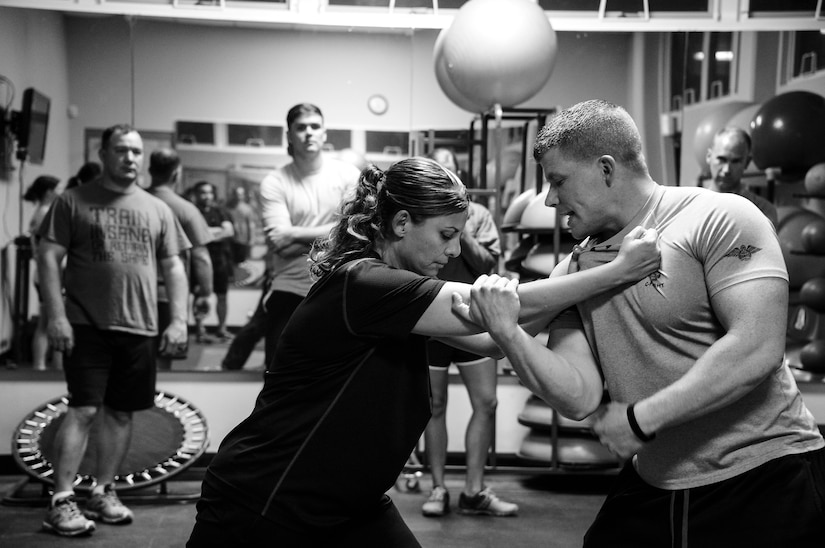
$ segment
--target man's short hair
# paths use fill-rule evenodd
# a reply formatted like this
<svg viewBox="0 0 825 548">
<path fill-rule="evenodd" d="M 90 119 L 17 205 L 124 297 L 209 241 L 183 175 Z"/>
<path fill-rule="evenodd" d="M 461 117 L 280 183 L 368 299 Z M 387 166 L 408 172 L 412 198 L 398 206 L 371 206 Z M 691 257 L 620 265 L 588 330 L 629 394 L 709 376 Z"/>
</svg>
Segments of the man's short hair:
<svg viewBox="0 0 825 548">
<path fill-rule="evenodd" d="M 313 104 L 309 103 L 301 103 L 290 108 L 287 114 L 287 130 L 291 129 L 294 121 L 300 117 L 311 114 L 316 114 L 323 119 L 324 117 L 320 108 Z M 289 156 L 293 155 L 292 145 L 288 142 L 287 147 L 287 152 Z"/>
<path fill-rule="evenodd" d="M 735 135 L 746 144 L 748 153 L 750 154 L 752 147 L 752 142 L 751 137 L 746 131 L 741 128 L 733 126 L 726 126 L 717 131 L 714 135 L 713 142 L 718 138 L 728 135 Z"/>
<path fill-rule="evenodd" d="M 109 127 L 104 130 L 101 137 L 101 142 L 100 146 L 101 150 L 105 150 L 108 148 L 111 138 L 115 133 L 126 134 L 133 132 L 139 133 L 134 127 L 129 124 L 123 123 L 121 124 L 116 124 Z"/>
<path fill-rule="evenodd" d="M 297 118 L 310 114 L 318 114 L 323 120 L 323 114 L 320 108 L 313 104 L 309 103 L 302 103 L 294 106 L 288 111 L 286 121 L 287 119 L 287 128 L 289 129 Z"/>
<path fill-rule="evenodd" d="M 642 142 L 637 126 L 626 110 L 619 106 L 602 100 L 588 100 L 569 107 L 552 116 L 543 129 L 539 132 L 534 145 L 534 158 L 538 161 L 552 148 L 557 148 L 565 155 L 578 160 L 594 159 L 604 155 L 611 155 L 620 163 L 638 173 L 648 173 L 642 150 Z"/>
<path fill-rule="evenodd" d="M 193 186 L 193 192 L 198 192 L 200 188 L 207 186 L 211 189 L 216 200 L 217 198 L 217 188 L 214 184 L 210 182 L 205 180 L 197 181 Z"/>
<path fill-rule="evenodd" d="M 164 147 L 153 151 L 150 157 L 150 162 L 148 170 L 152 178 L 152 186 L 169 182 L 171 181 L 173 175 L 181 164 L 180 158 L 177 152 L 173 149 Z"/>
</svg>

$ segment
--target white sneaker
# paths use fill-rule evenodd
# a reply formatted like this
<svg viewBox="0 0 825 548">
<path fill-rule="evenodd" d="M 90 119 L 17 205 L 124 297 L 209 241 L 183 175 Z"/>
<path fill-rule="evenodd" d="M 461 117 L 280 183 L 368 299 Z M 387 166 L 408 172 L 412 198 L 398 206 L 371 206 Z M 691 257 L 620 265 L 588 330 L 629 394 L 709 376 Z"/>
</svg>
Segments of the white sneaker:
<svg viewBox="0 0 825 548">
<path fill-rule="evenodd" d="M 442 486 L 435 486 L 431 492 L 429 497 L 422 507 L 422 514 L 427 517 L 440 517 L 449 512 L 449 492 Z"/>
</svg>

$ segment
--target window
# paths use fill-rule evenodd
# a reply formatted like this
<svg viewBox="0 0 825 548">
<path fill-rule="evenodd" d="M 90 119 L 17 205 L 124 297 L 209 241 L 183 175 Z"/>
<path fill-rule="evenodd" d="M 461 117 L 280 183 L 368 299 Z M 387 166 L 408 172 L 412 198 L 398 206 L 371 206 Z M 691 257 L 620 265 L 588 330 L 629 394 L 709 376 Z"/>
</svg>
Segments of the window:
<svg viewBox="0 0 825 548">
<path fill-rule="evenodd" d="M 284 131 L 282 126 L 265 126 L 234 124 L 227 124 L 227 136 L 228 144 L 237 146 L 278 147 L 283 146 L 283 133 Z"/>
<path fill-rule="evenodd" d="M 399 155 L 407 154 L 409 150 L 409 132 L 380 131 L 366 131 L 366 152 L 371 153 L 379 153 Z"/>
<path fill-rule="evenodd" d="M 176 126 L 175 139 L 177 143 L 186 144 L 215 144 L 215 126 L 213 123 L 203 122 L 177 121 Z"/>
<path fill-rule="evenodd" d="M 670 38 L 670 62 L 669 69 L 670 103 L 665 109 L 672 111 L 680 110 L 684 106 L 722 97 L 728 96 L 737 91 L 738 74 L 737 70 L 739 33 L 729 32 L 687 32 L 685 33 L 671 33 Z"/>
<path fill-rule="evenodd" d="M 730 95 L 735 66 L 734 36 L 732 32 L 712 32 L 709 38 L 708 78 L 707 97 L 711 99 Z"/>
<path fill-rule="evenodd" d="M 709 0 L 649 0 L 649 12 L 709 12 Z M 546 11 L 557 11 L 598 12 L 600 8 L 600 0 L 539 0 L 539 5 Z M 639 13 L 644 13 L 644 5 L 643 0 L 607 0 L 605 8 L 606 12 Z"/>
<path fill-rule="evenodd" d="M 780 13 L 785 13 L 797 15 L 813 15 L 817 6 L 818 0 L 794 0 L 790 2 L 787 0 L 750 0 L 749 5 L 749 11 L 751 15 L 762 13 L 769 15 L 776 15 Z"/>
<path fill-rule="evenodd" d="M 820 70 L 825 69 L 825 36 L 819 31 L 798 31 L 793 33 L 793 39 L 792 56 L 793 60 L 792 75 L 793 78 L 812 74 Z"/>
<path fill-rule="evenodd" d="M 326 130 L 327 138 L 326 145 L 328 150 L 341 150 L 352 147 L 352 131 L 343 129 L 328 129 Z"/>
</svg>

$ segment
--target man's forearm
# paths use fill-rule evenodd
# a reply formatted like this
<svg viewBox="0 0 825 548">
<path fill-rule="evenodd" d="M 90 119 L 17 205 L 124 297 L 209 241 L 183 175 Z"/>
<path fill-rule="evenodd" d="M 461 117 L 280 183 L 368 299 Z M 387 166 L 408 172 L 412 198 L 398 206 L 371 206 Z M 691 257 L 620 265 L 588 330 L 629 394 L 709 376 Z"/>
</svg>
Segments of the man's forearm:
<svg viewBox="0 0 825 548">
<path fill-rule="evenodd" d="M 307 244 L 312 244 L 316 239 L 327 237 L 334 226 L 334 223 L 328 223 L 323 225 L 310 227 L 293 227 L 294 231 L 293 237 L 295 242 Z"/>
<path fill-rule="evenodd" d="M 187 310 L 188 308 L 188 282 L 183 264 L 177 256 L 164 261 L 163 266 L 164 277 L 169 299 L 170 309 L 170 315 L 173 322 L 179 321 L 186 325 L 188 318 Z"/>
<path fill-rule="evenodd" d="M 47 318 L 58 318 L 65 317 L 65 307 L 62 292 L 62 286 L 61 281 L 62 275 L 60 266 L 58 261 L 52 257 L 38 257 L 38 272 L 41 290 Z"/>
</svg>

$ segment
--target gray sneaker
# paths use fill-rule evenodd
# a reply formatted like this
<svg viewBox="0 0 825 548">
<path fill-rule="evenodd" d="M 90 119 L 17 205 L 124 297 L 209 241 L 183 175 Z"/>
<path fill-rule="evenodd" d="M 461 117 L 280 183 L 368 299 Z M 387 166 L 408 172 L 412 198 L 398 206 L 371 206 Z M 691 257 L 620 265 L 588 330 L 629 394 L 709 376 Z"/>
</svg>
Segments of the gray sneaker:
<svg viewBox="0 0 825 548">
<path fill-rule="evenodd" d="M 63 536 L 69 536 L 90 535 L 95 529 L 95 522 L 86 518 L 79 509 L 73 495 L 65 498 L 60 499 L 53 505 L 48 508 L 46 516 L 42 524 L 44 528 L 57 534 Z"/>
<path fill-rule="evenodd" d="M 459 513 L 465 514 L 503 516 L 515 516 L 518 512 L 518 507 L 516 504 L 504 501 L 498 498 L 489 487 L 487 487 L 472 497 L 466 495 L 462 492 L 459 499 Z"/>
<path fill-rule="evenodd" d="M 110 484 L 105 486 L 104 493 L 94 495 L 89 499 L 83 513 L 87 518 L 102 521 L 108 524 L 128 524 L 132 522 L 133 518 L 133 513 L 119 499 L 112 485 Z"/>
<path fill-rule="evenodd" d="M 427 517 L 440 517 L 449 512 L 449 492 L 442 486 L 435 486 L 432 491 L 428 499 L 422 507 L 422 514 Z"/>
</svg>

